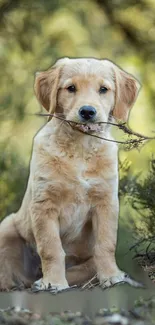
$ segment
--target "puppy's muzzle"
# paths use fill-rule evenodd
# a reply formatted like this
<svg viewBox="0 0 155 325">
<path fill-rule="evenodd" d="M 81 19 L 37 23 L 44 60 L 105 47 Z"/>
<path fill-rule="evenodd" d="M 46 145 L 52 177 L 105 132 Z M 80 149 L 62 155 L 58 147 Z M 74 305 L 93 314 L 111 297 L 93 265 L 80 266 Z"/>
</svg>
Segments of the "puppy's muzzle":
<svg viewBox="0 0 155 325">
<path fill-rule="evenodd" d="M 91 121 L 95 118 L 96 114 L 96 109 L 92 106 L 83 106 L 79 109 L 79 113 L 78 111 L 80 117 L 82 121 Z"/>
</svg>

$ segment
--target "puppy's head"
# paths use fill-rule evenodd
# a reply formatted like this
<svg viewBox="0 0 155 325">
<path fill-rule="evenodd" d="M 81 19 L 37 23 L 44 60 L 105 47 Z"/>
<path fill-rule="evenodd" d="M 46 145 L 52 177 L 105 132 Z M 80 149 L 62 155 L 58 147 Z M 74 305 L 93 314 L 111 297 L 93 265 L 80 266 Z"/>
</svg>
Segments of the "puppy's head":
<svg viewBox="0 0 155 325">
<path fill-rule="evenodd" d="M 58 61 L 50 70 L 37 74 L 35 82 L 35 92 L 38 99 L 42 105 L 48 112 L 63 116 L 67 120 L 75 122 L 79 125 L 82 123 L 86 125 L 83 130 L 88 130 L 97 131 L 95 125 L 99 125 L 100 122 L 107 122 L 111 114 L 116 120 L 127 121 L 129 111 L 133 104 L 137 96 L 139 88 L 139 82 L 132 76 L 119 68 L 111 62 L 107 60 L 85 59 L 71 59 L 65 58 Z"/>
</svg>

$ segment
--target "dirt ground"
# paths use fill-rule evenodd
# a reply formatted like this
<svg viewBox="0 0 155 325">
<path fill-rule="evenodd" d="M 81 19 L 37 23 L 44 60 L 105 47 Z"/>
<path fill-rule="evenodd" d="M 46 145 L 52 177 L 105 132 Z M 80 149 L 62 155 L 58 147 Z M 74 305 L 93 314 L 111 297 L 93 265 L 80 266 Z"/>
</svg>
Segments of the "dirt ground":
<svg viewBox="0 0 155 325">
<path fill-rule="evenodd" d="M 145 300 L 141 299 L 137 301 L 135 301 L 134 308 L 131 310 L 126 311 L 122 310 L 117 310 L 114 308 L 110 310 L 106 309 L 99 310 L 93 320 L 77 311 L 75 314 L 69 311 L 64 312 L 60 314 L 50 313 L 45 315 L 35 314 L 28 310 L 23 309 L 9 308 L 5 310 L 0 310 L 0 324 L 7 325 L 47 325 L 45 324 L 54 325 L 100 325 L 104 324 L 106 325 L 111 324 L 124 325 L 128 325 L 132 324 L 137 325 L 148 325 L 155 324 L 155 299 L 151 298 L 153 299 Z"/>
</svg>

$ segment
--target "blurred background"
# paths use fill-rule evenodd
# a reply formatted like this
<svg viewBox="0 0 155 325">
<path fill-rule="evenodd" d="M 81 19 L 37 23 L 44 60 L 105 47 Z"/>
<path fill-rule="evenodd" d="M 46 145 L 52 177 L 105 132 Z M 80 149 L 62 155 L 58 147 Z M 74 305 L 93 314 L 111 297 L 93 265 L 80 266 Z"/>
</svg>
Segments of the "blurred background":
<svg viewBox="0 0 155 325">
<path fill-rule="evenodd" d="M 32 0 L 0 0 L 0 219 L 19 208 L 26 187 L 29 170 L 29 162 L 31 154 L 33 137 L 41 126 L 47 121 L 44 117 L 38 117 L 33 114 L 42 110 L 34 95 L 33 87 L 35 72 L 49 68 L 58 58 L 66 56 L 73 57 L 85 57 L 108 58 L 136 77 L 141 82 L 142 87 L 137 100 L 130 114 L 129 125 L 133 130 L 148 135 L 154 135 L 155 127 L 155 0 L 110 0 Z M 140 148 L 128 151 L 120 146 L 119 158 L 120 162 L 120 232 L 123 228 L 124 240 L 119 241 L 121 246 L 132 243 L 134 234 L 141 236 L 151 236 L 155 230 L 155 205 L 154 201 L 155 181 L 154 155 L 155 151 L 155 141 L 150 141 Z M 128 229 L 129 235 L 125 236 Z"/>
</svg>

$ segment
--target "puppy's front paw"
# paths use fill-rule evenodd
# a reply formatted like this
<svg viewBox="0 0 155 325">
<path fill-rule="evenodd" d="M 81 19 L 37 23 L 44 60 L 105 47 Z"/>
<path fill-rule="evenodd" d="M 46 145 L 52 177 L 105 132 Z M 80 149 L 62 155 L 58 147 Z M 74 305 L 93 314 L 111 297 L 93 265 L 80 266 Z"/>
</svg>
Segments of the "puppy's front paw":
<svg viewBox="0 0 155 325">
<path fill-rule="evenodd" d="M 108 277 L 104 276 L 104 274 L 99 276 L 100 286 L 103 288 L 107 288 L 119 283 L 122 283 L 124 281 L 125 277 L 125 273 L 119 270 L 118 271 L 117 273 L 113 275 Z"/>
<path fill-rule="evenodd" d="M 37 292 L 38 291 L 49 291 L 53 293 L 57 293 L 61 291 L 65 290 L 69 288 L 69 286 L 67 282 L 67 280 L 64 284 L 60 284 L 56 283 L 58 284 L 51 283 L 53 282 L 46 279 L 42 278 L 34 282 L 33 287 L 32 285 L 32 290 Z"/>
<path fill-rule="evenodd" d="M 110 277 L 106 277 L 103 275 L 102 275 L 99 277 L 100 285 L 103 289 L 113 286 L 117 284 L 127 283 L 131 285 L 131 286 L 138 287 L 142 287 L 144 286 L 140 283 L 132 279 L 131 279 L 129 275 L 120 270 L 118 270 L 118 272 Z"/>
</svg>

